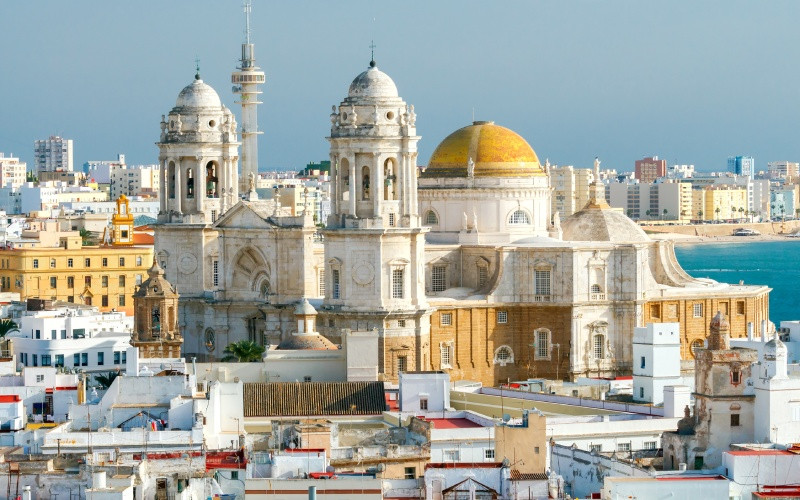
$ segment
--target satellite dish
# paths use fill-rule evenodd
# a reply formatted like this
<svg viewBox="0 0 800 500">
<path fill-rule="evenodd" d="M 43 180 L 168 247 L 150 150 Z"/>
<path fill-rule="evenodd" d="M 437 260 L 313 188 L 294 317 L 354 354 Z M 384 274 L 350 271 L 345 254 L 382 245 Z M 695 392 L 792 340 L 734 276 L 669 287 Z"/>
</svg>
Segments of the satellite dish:
<svg viewBox="0 0 800 500">
<path fill-rule="evenodd" d="M 503 414 L 502 419 L 505 423 L 509 422 L 511 418 L 510 414 L 506 413 L 507 414 Z"/>
</svg>

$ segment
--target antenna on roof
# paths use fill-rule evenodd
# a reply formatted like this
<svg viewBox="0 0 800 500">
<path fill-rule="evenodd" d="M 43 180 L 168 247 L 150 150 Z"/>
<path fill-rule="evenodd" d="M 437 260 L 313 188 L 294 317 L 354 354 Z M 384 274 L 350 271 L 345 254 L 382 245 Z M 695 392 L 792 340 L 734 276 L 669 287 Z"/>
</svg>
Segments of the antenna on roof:
<svg viewBox="0 0 800 500">
<path fill-rule="evenodd" d="M 251 27 L 250 26 L 250 16 L 252 9 L 252 4 L 251 0 L 244 0 L 243 4 L 243 8 L 246 18 L 245 36 L 247 44 L 250 44 Z"/>
</svg>

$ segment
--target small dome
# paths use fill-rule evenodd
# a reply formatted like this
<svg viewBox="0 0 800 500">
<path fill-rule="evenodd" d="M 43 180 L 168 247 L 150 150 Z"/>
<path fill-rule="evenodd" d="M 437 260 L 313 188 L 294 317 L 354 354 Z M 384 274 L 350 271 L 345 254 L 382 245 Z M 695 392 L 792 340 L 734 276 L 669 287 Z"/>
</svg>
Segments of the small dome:
<svg viewBox="0 0 800 500">
<path fill-rule="evenodd" d="M 422 178 L 457 177 L 468 177 L 470 158 L 474 164 L 474 177 L 516 177 L 545 176 L 546 172 L 541 165 L 535 152 L 525 139 L 510 129 L 497 125 L 490 121 L 477 121 L 472 124 L 457 130 L 448 136 L 439 144 L 430 158 L 428 166 L 421 175 Z"/>
<path fill-rule="evenodd" d="M 639 226 L 619 210 L 608 208 L 586 208 L 566 218 L 561 222 L 563 241 L 598 241 L 621 242 L 646 242 L 651 240 Z"/>
<path fill-rule="evenodd" d="M 316 315 L 317 312 L 313 306 L 309 302 L 305 297 L 300 301 L 299 301 L 295 309 L 294 314 L 300 316 Z"/>
<path fill-rule="evenodd" d="M 294 334 L 280 343 L 277 348 L 279 350 L 338 350 L 338 347 L 325 337 L 316 333 L 310 334 Z"/>
<path fill-rule="evenodd" d="M 187 86 L 180 92 L 176 101 L 176 107 L 191 108 L 219 108 L 222 106 L 220 98 L 214 89 L 210 86 L 206 84 L 200 79 L 196 78 L 191 84 Z"/>
<path fill-rule="evenodd" d="M 398 97 L 398 91 L 396 85 L 390 77 L 372 64 L 371 67 L 357 76 L 350 85 L 348 95 L 352 98 L 364 97 L 379 98 L 394 98 Z"/>
</svg>

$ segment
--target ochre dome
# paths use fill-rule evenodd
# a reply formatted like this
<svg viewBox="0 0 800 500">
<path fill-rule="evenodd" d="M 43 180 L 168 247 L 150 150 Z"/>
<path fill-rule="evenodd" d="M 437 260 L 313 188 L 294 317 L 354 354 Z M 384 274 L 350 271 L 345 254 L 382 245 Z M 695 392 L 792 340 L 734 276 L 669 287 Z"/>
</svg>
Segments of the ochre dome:
<svg viewBox="0 0 800 500">
<path fill-rule="evenodd" d="M 468 177 L 468 159 L 474 160 L 474 177 L 516 177 L 545 176 L 546 174 L 535 152 L 525 139 L 510 129 L 497 125 L 490 121 L 477 121 L 472 124 L 453 132 L 440 143 L 432 155 L 426 169 L 421 176 L 425 178 L 450 177 Z"/>
</svg>

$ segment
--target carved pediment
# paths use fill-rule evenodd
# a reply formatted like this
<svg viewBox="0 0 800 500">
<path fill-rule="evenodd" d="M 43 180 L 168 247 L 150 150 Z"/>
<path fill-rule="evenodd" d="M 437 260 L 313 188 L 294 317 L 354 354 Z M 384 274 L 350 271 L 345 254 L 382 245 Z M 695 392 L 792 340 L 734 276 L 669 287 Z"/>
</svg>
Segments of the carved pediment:
<svg viewBox="0 0 800 500">
<path fill-rule="evenodd" d="M 238 228 L 251 230 L 254 229 L 272 229 L 277 227 L 268 220 L 271 215 L 271 211 L 265 203 L 253 202 L 239 202 L 215 222 L 212 227 L 219 229 L 234 229 Z"/>
</svg>

